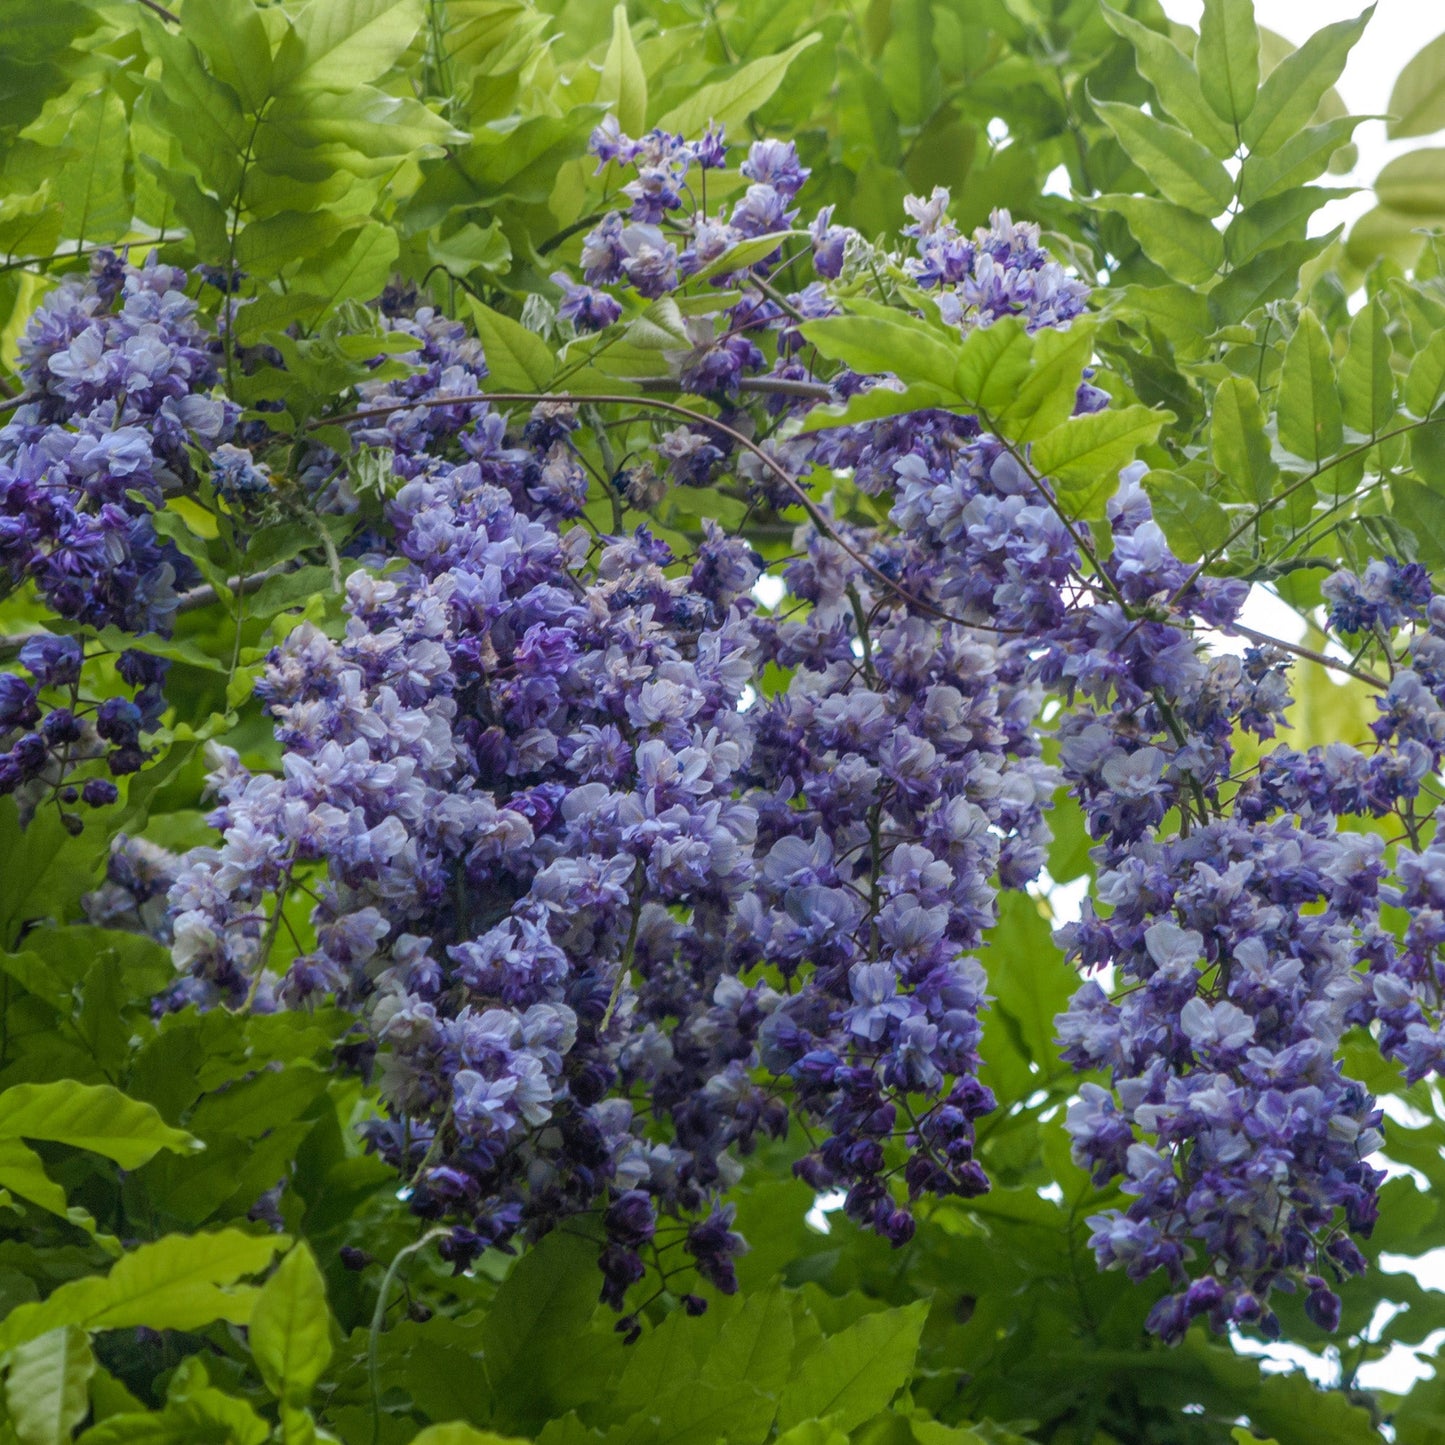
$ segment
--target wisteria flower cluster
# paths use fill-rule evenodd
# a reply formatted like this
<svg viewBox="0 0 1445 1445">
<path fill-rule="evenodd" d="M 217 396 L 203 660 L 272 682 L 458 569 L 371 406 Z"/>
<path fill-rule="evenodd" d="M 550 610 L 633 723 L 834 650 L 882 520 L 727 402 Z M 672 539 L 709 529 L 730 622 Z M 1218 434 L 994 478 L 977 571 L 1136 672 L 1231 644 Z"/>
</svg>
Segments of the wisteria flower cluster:
<svg viewBox="0 0 1445 1445">
<path fill-rule="evenodd" d="M 1272 749 L 1249 776 L 1236 776 L 1237 739 L 1272 740 L 1291 701 L 1286 653 L 1210 654 L 1196 634 L 1235 622 L 1247 589 L 1198 574 L 1173 556 L 1133 468 L 1110 503 L 1108 545 L 1062 511 L 1025 451 L 942 409 L 805 433 L 795 424 L 810 408 L 893 382 L 837 368 L 821 376 L 801 328 L 840 309 L 835 283 L 883 269 L 929 294 L 960 334 L 1017 315 L 1029 329 L 1066 326 L 1085 309 L 1088 289 L 1004 212 L 970 237 L 948 220 L 946 191 L 908 201 L 910 255 L 883 256 L 825 211 L 799 225 L 806 172 L 792 145 L 765 139 L 748 148 L 738 197 L 709 213 L 706 177 L 730 163 L 722 132 L 630 138 L 609 121 L 592 143 L 622 202 L 581 241 L 580 277 L 558 271 L 559 319 L 577 349 L 690 283 L 685 345 L 666 353 L 678 389 L 716 407 L 659 422 L 649 447 L 594 474 L 577 405 L 552 398 L 512 418 L 479 396 L 487 359 L 463 326 L 389 295 L 386 325 L 416 342 L 411 374 L 362 385 L 353 438 L 391 461 L 384 522 L 347 582 L 343 629 L 300 625 L 274 654 L 259 689 L 281 752 L 273 771 L 215 750 L 216 844 L 172 862 L 127 842 L 93 911 L 167 933 L 181 975 L 167 1006 L 304 1007 L 331 995 L 362 1015 L 385 1114 L 366 1126 L 369 1144 L 402 1174 L 413 1209 L 450 1227 L 443 1250 L 458 1266 L 587 1214 L 602 1233 L 603 1299 L 628 1312 L 645 1275 L 736 1287 L 730 1186 L 761 1139 L 803 1132 L 797 1175 L 896 1245 L 912 1236 L 919 1199 L 983 1193 L 974 1124 L 995 1105 L 978 1072 L 985 949 L 1000 893 L 1040 879 L 1058 789 L 1077 799 L 1096 845 L 1097 890 L 1060 939 L 1089 977 L 1057 1024 L 1065 1059 L 1089 1072 L 1067 1117 L 1076 1160 L 1128 1200 L 1091 1220 L 1099 1262 L 1169 1281 L 1150 1328 L 1177 1340 L 1193 1318 L 1276 1331 L 1270 1292 L 1301 1289 L 1317 1322 L 1338 1323 L 1337 1277 L 1360 1270 L 1379 1185 L 1380 1112 L 1337 1057 L 1346 1029 L 1368 1024 L 1413 1080 L 1440 1067 L 1445 858 L 1414 811 L 1445 750 L 1445 610 L 1418 569 L 1386 561 L 1326 587 L 1338 630 L 1405 635 L 1370 748 Z M 123 416 L 112 358 L 80 392 L 74 356 L 126 357 L 129 339 L 102 281 L 63 294 L 26 341 L 36 390 L 60 377 L 6 432 L 80 435 Z M 725 474 L 765 513 L 806 506 L 769 609 L 762 562 L 743 538 L 705 520 L 687 556 L 662 542 L 644 514 Z M 204 401 L 216 491 L 237 500 L 266 489 L 265 465 L 226 441 L 232 419 L 196 360 L 183 399 L 136 386 L 156 455 L 185 476 L 171 413 Z M 0 701 L 21 729 L 38 725 L 37 689 L 70 687 L 80 659 L 54 638 L 33 644 Z M 805 480 L 843 476 L 874 502 L 875 526 Z M 1356 822 L 1389 814 L 1417 845 L 1392 855 Z M 87 612 L 54 604 L 63 617 L 140 629 L 157 619 Z M 1381 921 L 1387 906 L 1412 910 L 1403 943 Z M 136 271 L 126 294 L 180 296 Z M 1076 412 L 1109 405 L 1083 374 Z M 586 505 L 611 502 L 610 532 Z"/>
</svg>

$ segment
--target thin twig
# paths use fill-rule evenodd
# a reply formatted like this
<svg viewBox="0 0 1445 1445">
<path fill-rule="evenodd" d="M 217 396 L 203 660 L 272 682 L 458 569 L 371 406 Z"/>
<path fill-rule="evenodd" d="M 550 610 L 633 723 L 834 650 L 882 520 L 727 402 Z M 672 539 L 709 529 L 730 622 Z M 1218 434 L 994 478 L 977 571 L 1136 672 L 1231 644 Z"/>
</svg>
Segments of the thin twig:
<svg viewBox="0 0 1445 1445">
<path fill-rule="evenodd" d="M 815 526 L 875 580 L 907 604 L 937 619 L 981 631 L 1001 633 L 1006 630 L 958 617 L 908 592 L 849 545 L 831 524 L 825 513 L 785 468 L 754 441 L 721 421 L 680 404 L 631 395 L 594 395 L 530 392 L 482 392 L 413 401 L 403 405 L 366 408 L 310 422 L 307 430 L 379 418 L 414 409 L 435 406 L 451 406 L 485 402 L 591 404 L 612 404 L 638 406 L 678 415 L 700 425 L 711 427 L 757 458 L 791 492 Z"/>
<path fill-rule="evenodd" d="M 140 0 L 140 3 L 162 19 L 169 23 L 177 25 L 181 24 L 180 18 L 155 0 Z"/>
<path fill-rule="evenodd" d="M 1387 687 L 1387 682 L 1372 673 L 1308 647 L 1285 641 L 1234 622 L 1226 630 L 1259 645 L 1275 647 L 1328 668 L 1342 672 L 1382 690 Z"/>
</svg>

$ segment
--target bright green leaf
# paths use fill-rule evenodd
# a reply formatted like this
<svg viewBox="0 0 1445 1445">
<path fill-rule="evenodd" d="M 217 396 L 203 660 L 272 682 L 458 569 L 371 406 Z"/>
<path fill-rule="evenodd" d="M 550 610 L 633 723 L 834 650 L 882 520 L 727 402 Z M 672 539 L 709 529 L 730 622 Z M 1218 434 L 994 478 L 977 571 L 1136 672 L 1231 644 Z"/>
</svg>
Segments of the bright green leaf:
<svg viewBox="0 0 1445 1445">
<path fill-rule="evenodd" d="M 1001 412 L 1013 402 L 1020 387 L 1028 376 L 1032 365 L 1034 340 L 1028 333 L 1022 318 L 1009 315 L 989 326 L 975 329 L 965 337 L 961 348 L 952 354 L 956 357 L 952 378 L 954 389 L 966 404 L 987 413 Z"/>
<path fill-rule="evenodd" d="M 1142 481 L 1151 501 L 1154 515 L 1176 555 L 1183 561 L 1192 563 L 1226 545 L 1230 530 L 1228 516 L 1221 504 L 1179 473 L 1151 470 Z"/>
<path fill-rule="evenodd" d="M 1195 59 L 1203 94 L 1220 118 L 1232 126 L 1239 127 L 1254 108 L 1259 80 L 1259 33 L 1255 22 L 1253 0 L 1204 0 Z"/>
<path fill-rule="evenodd" d="M 1300 313 L 1298 328 L 1286 347 L 1277 402 L 1279 440 L 1284 447 L 1298 457 L 1317 464 L 1340 451 L 1343 439 L 1341 403 L 1334 370 L 1330 340 L 1315 313 L 1306 309 Z"/>
<path fill-rule="evenodd" d="M 183 32 L 198 47 L 209 63 L 212 72 L 235 92 L 248 112 L 254 115 L 260 112 L 271 95 L 272 55 L 265 25 L 252 0 L 205 0 L 186 9 Z"/>
<path fill-rule="evenodd" d="M 515 1437 L 498 1435 L 490 1431 L 480 1430 L 461 1421 L 429 1426 L 413 1437 L 412 1445 L 526 1445 Z"/>
<path fill-rule="evenodd" d="M 1153 87 L 1160 104 L 1192 135 L 1218 157 L 1229 157 L 1237 148 L 1237 141 L 1232 127 L 1221 121 L 1204 97 L 1198 72 L 1194 64 L 1167 35 L 1151 29 L 1138 20 L 1104 4 L 1100 11 L 1110 26 L 1135 47 L 1137 69 Z"/>
<path fill-rule="evenodd" d="M 930 325 L 899 310 L 890 317 L 854 315 L 825 318 L 803 324 L 801 333 L 826 358 L 836 360 L 862 374 L 893 373 L 906 383 L 919 382 L 946 388 L 953 379 L 958 353 Z"/>
<path fill-rule="evenodd" d="M 555 371 L 555 360 L 551 349 L 542 338 L 516 321 L 469 297 L 468 304 L 483 350 L 488 372 L 486 387 L 491 390 L 534 393 L 547 391 Z"/>
<path fill-rule="evenodd" d="M 1413 359 L 1405 381 L 1404 396 L 1405 404 L 1414 416 L 1424 418 L 1433 415 L 1445 394 L 1445 331 L 1432 336 L 1427 344 Z"/>
<path fill-rule="evenodd" d="M 920 1300 L 906 1307 L 868 1314 L 825 1341 L 807 1357 L 805 1367 L 795 1375 L 784 1392 L 778 1411 L 778 1424 L 783 1431 L 800 1422 L 827 1417 L 836 1428 L 846 1433 L 885 1408 L 910 1375 L 929 1308 L 928 1300 Z"/>
<path fill-rule="evenodd" d="M 1268 501 L 1277 469 L 1271 458 L 1258 392 L 1253 382 L 1243 377 L 1231 376 L 1222 382 L 1216 392 L 1210 430 L 1211 456 L 1229 494 L 1260 505 Z"/>
<path fill-rule="evenodd" d="M 1387 315 L 1381 302 L 1374 298 L 1355 315 L 1350 327 L 1347 352 L 1340 366 L 1339 377 L 1345 423 L 1357 431 L 1374 435 L 1385 429 L 1395 416 L 1395 382 L 1390 360 L 1391 345 L 1387 330 Z"/>
<path fill-rule="evenodd" d="M 4 1396 L 10 1423 L 23 1445 L 67 1445 L 74 1427 L 84 1418 L 89 1409 L 88 1384 L 97 1367 L 86 1333 L 74 1327 L 59 1327 L 10 1351 Z"/>
<path fill-rule="evenodd" d="M 262 1271 L 286 1241 L 283 1235 L 249 1235 L 235 1228 L 187 1236 L 175 1235 L 141 1246 L 117 1261 L 107 1275 L 81 1278 L 62 1284 L 44 1301 L 19 1305 L 0 1324 L 0 1351 L 11 1350 L 60 1326 L 73 1325 L 90 1331 L 144 1326 L 154 1329 L 192 1329 L 219 1319 L 244 1324 L 250 1315 L 258 1290 L 236 1284 L 241 1276 Z"/>
<path fill-rule="evenodd" d="M 1211 220 L 1160 199 L 1122 195 L 1107 195 L 1088 200 L 1090 207 L 1109 210 L 1122 216 L 1143 251 L 1173 279 L 1193 285 L 1200 285 L 1212 278 L 1224 262 L 1224 237 Z"/>
<path fill-rule="evenodd" d="M 344 90 L 376 80 L 406 51 L 424 19 L 423 0 L 312 0 L 296 17 L 292 28 L 284 37 L 275 59 L 275 86 L 292 90 L 304 88 Z"/>
<path fill-rule="evenodd" d="M 658 124 L 663 130 L 686 135 L 699 134 L 710 121 L 733 130 L 740 126 L 776 92 L 794 59 L 821 37 L 811 33 L 780 53 L 745 64 L 725 80 L 705 85 L 663 117 Z"/>
<path fill-rule="evenodd" d="M 1119 471 L 1134 459 L 1140 448 L 1153 442 L 1162 426 L 1172 419 L 1170 414 L 1137 404 L 1075 417 L 1040 438 L 1032 445 L 1031 460 L 1037 473 L 1052 480 L 1060 501 L 1077 516 L 1096 516 L 1103 500 L 1117 489 Z"/>
<path fill-rule="evenodd" d="M 201 1149 L 200 1142 L 184 1131 L 168 1126 L 153 1106 L 131 1099 L 110 1085 L 87 1085 L 68 1080 L 49 1084 L 20 1084 L 0 1093 L 0 1140 L 25 1138 L 58 1142 L 104 1155 L 127 1169 L 138 1168 L 164 1149 L 180 1153 Z"/>
<path fill-rule="evenodd" d="M 1015 443 L 1031 441 L 1066 421 L 1073 414 L 1082 373 L 1091 356 L 1096 330 L 1088 318 L 1079 318 L 1066 329 L 1043 328 L 1031 338 L 1030 368 L 993 419 Z"/>
<path fill-rule="evenodd" d="M 596 97 L 597 102 L 605 105 L 616 115 L 622 131 L 627 135 L 640 136 L 645 131 L 648 93 L 647 79 L 632 38 L 625 5 L 614 6 L 612 36 L 604 60 Z"/>
<path fill-rule="evenodd" d="M 285 1402 L 298 1406 L 305 1402 L 331 1356 L 330 1319 L 325 1282 L 308 1245 L 301 1241 L 292 1247 L 273 1276 L 261 1288 L 249 1323 L 249 1339 L 253 1357 L 268 1389 Z"/>
<path fill-rule="evenodd" d="M 1313 180 L 1327 168 L 1334 153 L 1348 141 L 1363 117 L 1343 116 L 1309 128 L 1294 135 L 1272 154 L 1252 154 L 1242 165 L 1239 180 L 1239 193 L 1242 204 L 1247 207 Z"/>
<path fill-rule="evenodd" d="M 1357 19 L 1336 22 L 1314 33 L 1300 47 L 1282 60 L 1265 78 L 1252 111 L 1242 128 L 1242 137 L 1252 152 L 1265 156 L 1273 153 L 1304 128 L 1342 72 L 1349 54 L 1376 9 L 1372 3 Z"/>
<path fill-rule="evenodd" d="M 1093 99 L 1092 104 L 1128 154 L 1169 201 L 1208 218 L 1224 212 L 1234 195 L 1234 184 L 1222 163 L 1186 132 L 1128 104 Z"/>
</svg>

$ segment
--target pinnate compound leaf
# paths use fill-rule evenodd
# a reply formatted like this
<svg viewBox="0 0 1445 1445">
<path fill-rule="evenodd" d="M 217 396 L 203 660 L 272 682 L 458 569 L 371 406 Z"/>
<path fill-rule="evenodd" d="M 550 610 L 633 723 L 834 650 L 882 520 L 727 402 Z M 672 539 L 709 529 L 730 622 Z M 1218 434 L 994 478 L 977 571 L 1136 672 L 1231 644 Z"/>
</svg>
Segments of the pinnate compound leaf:
<svg viewBox="0 0 1445 1445">
<path fill-rule="evenodd" d="M 89 1331 L 144 1326 L 155 1329 L 193 1329 L 220 1319 L 243 1324 L 248 1320 L 259 1290 L 236 1282 L 265 1268 L 287 1239 L 279 1235 L 254 1236 L 233 1228 L 188 1236 L 172 1235 L 140 1247 L 119 1259 L 107 1274 L 62 1283 L 46 1300 L 19 1305 L 0 1324 L 0 1351 L 9 1351 L 59 1327 L 73 1325 Z"/>
<path fill-rule="evenodd" d="M 807 1357 L 805 1367 L 796 1374 L 784 1392 L 777 1417 L 783 1431 L 804 1421 L 826 1419 L 838 1430 L 846 1433 L 883 1409 L 910 1377 L 930 1302 L 921 1299 L 906 1307 L 868 1314 L 826 1340 Z"/>
<path fill-rule="evenodd" d="M 1032 365 L 1034 342 L 1021 317 L 1003 317 L 992 325 L 976 329 L 965 338 L 961 348 L 954 351 L 953 387 L 966 404 L 990 414 L 1003 412 L 1015 398 L 1018 389 L 1028 376 Z"/>
<path fill-rule="evenodd" d="M 1429 134 L 1445 126 L 1445 34 L 1441 34 L 1421 49 L 1402 69 L 1393 87 L 1388 106 L 1390 118 L 1386 132 L 1393 139 Z"/>
<path fill-rule="evenodd" d="M 543 392 L 548 388 L 555 371 L 555 359 L 551 349 L 542 338 L 513 319 L 472 298 L 467 298 L 488 369 L 487 388 L 500 391 Z"/>
<path fill-rule="evenodd" d="M 1336 22 L 1318 30 L 1266 75 L 1250 115 L 1241 127 L 1242 139 L 1254 154 L 1271 155 L 1305 126 L 1340 76 L 1350 52 L 1376 8 L 1372 3 L 1358 18 Z"/>
<path fill-rule="evenodd" d="M 1150 29 L 1138 20 L 1104 4 L 1100 7 L 1107 23 L 1134 46 L 1137 70 L 1152 85 L 1163 108 L 1218 157 L 1229 157 L 1237 148 L 1237 141 L 1232 127 L 1222 121 L 1204 97 L 1198 72 L 1194 64 L 1166 34 Z"/>
<path fill-rule="evenodd" d="M 1066 421 L 1073 414 L 1082 373 L 1091 355 L 1096 329 L 1090 320 L 1081 317 L 1064 330 L 1045 328 L 1030 338 L 1029 369 L 994 419 L 1014 442 L 1031 441 Z"/>
<path fill-rule="evenodd" d="M 603 63 L 596 99 L 614 113 L 623 132 L 636 137 L 645 131 L 648 91 L 646 75 L 632 38 L 625 5 L 614 6 L 612 36 Z"/>
<path fill-rule="evenodd" d="M 1343 439 L 1342 409 L 1334 371 L 1330 341 L 1319 318 L 1309 308 L 1301 312 L 1297 329 L 1286 348 L 1278 393 L 1278 433 L 1281 444 L 1295 455 L 1317 464 L 1340 451 Z"/>
<path fill-rule="evenodd" d="M 703 1382 L 729 1386 L 743 1380 L 765 1394 L 778 1394 L 788 1382 L 794 1334 L 789 1300 L 780 1287 L 775 1286 L 767 1290 L 751 1294 L 740 1312 L 727 1322 L 702 1369 Z"/>
<path fill-rule="evenodd" d="M 253 1357 L 268 1389 L 285 1402 L 295 1405 L 304 1403 L 331 1357 L 331 1318 L 324 1279 L 309 1246 L 302 1241 L 292 1248 L 258 1294 L 249 1324 L 249 1339 Z"/>
<path fill-rule="evenodd" d="M 1259 81 L 1259 33 L 1255 22 L 1253 0 L 1205 0 L 1195 57 L 1203 94 L 1220 118 L 1233 127 L 1241 126 L 1254 108 Z"/>
<path fill-rule="evenodd" d="M 87 1337 L 83 1330 L 71 1326 L 57 1328 L 10 1351 L 4 1393 L 9 1422 L 23 1445 L 60 1445 L 71 1440 L 72 1429 L 84 1418 L 89 1408 L 88 1384 L 97 1366 Z"/>
<path fill-rule="evenodd" d="M 1222 163 L 1188 133 L 1128 104 L 1091 99 L 1091 103 L 1130 157 L 1168 200 L 1202 216 L 1213 217 L 1225 211 L 1234 195 L 1234 184 Z"/>
<path fill-rule="evenodd" d="M 67 1080 L 48 1084 L 20 1084 L 0 1093 L 0 1141 L 22 1139 L 54 1141 L 103 1155 L 128 1169 L 139 1168 L 163 1148 L 178 1153 L 199 1150 L 203 1144 L 186 1132 L 167 1125 L 153 1106 L 131 1099 L 110 1085 L 88 1085 Z"/>
<path fill-rule="evenodd" d="M 742 66 L 728 79 L 705 85 L 662 118 L 659 124 L 663 130 L 686 135 L 698 134 L 710 121 L 734 130 L 769 100 L 779 87 L 794 59 L 821 37 L 811 33 L 780 53 L 758 59 Z"/>
</svg>

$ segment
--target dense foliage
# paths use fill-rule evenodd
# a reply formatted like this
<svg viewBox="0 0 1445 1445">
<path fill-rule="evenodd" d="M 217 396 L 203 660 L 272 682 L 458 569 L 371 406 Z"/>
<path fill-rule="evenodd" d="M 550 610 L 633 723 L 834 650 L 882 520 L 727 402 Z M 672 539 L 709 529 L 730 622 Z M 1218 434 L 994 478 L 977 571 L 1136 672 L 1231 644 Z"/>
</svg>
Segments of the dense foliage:
<svg viewBox="0 0 1445 1445">
<path fill-rule="evenodd" d="M 1393 161 L 1352 234 L 1309 234 L 1356 126 L 1332 88 L 1367 15 L 1292 49 L 1255 25 L 1248 0 L 1209 0 L 1197 37 L 1145 0 L 634 3 L 607 10 L 566 0 L 16 1 L 0 17 L 0 386 L 0 1354 L 4 1441 L 707 1442 L 1445 1440 L 1439 1380 L 1394 1395 L 1371 1387 L 1372 1362 L 1438 1344 L 1443 1297 L 1411 1274 L 1440 1242 L 1445 855 L 1435 824 L 1444 749 L 1445 248 L 1438 151 Z M 1435 42 L 1405 67 L 1393 107 L 1400 136 L 1445 124 L 1445 54 Z M 1260 630 L 1263 590 L 1302 619 L 1287 637 Z"/>
</svg>

